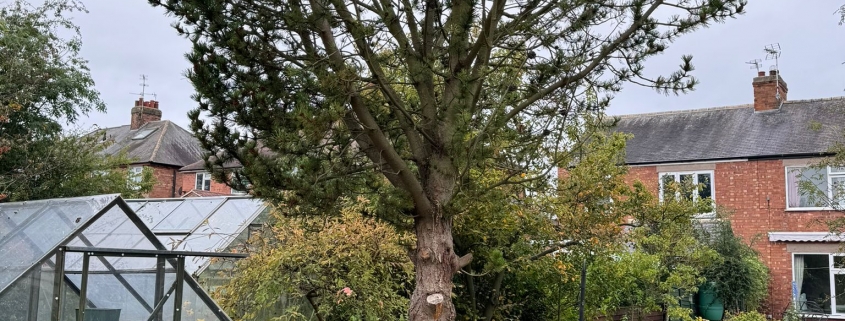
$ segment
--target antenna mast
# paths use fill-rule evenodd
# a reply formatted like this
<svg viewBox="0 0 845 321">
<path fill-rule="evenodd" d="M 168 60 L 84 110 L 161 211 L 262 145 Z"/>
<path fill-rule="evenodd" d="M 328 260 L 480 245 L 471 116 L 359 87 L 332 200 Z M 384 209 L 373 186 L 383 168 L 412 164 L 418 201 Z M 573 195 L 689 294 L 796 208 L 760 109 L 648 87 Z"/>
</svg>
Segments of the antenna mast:
<svg viewBox="0 0 845 321">
<path fill-rule="evenodd" d="M 149 87 L 148 83 L 147 85 L 148 76 L 144 74 L 140 75 L 141 82 L 139 85 L 141 86 L 141 90 L 140 93 L 131 93 L 129 94 L 139 95 L 142 100 L 145 98 L 146 92 L 146 87 Z M 154 99 L 157 99 L 157 95 L 155 93 L 151 93 L 152 96 L 153 94 Z"/>
<path fill-rule="evenodd" d="M 781 54 L 781 48 L 778 42 L 765 46 L 764 51 L 766 54 L 766 60 L 775 60 L 775 65 L 770 67 L 770 70 L 775 70 L 776 82 L 776 98 L 782 105 L 781 96 L 779 92 L 780 87 L 779 82 L 780 77 L 779 74 L 779 68 L 778 59 Z"/>
<path fill-rule="evenodd" d="M 759 73 L 761 65 L 761 60 L 759 59 L 754 59 L 747 62 L 745 63 L 751 65 L 750 69 L 757 69 L 755 70 Z"/>
</svg>

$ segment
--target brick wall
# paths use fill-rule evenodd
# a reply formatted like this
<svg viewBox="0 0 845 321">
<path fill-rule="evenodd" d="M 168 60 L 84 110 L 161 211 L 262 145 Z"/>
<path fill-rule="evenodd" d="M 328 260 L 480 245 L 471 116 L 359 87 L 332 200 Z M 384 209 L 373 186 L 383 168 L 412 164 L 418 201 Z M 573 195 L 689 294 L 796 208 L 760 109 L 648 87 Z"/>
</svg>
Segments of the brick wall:
<svg viewBox="0 0 845 321">
<path fill-rule="evenodd" d="M 131 110 L 131 114 L 130 129 L 134 130 L 139 128 L 148 122 L 161 120 L 162 112 L 158 107 L 159 103 L 156 101 L 145 101 L 141 98 L 135 102 L 135 106 Z"/>
<path fill-rule="evenodd" d="M 196 188 L 196 176 L 197 172 L 180 172 L 179 175 L 180 179 L 179 179 L 181 190 L 181 194 L 177 195 L 180 196 Z M 231 188 L 223 183 L 212 180 L 210 190 L 211 192 L 223 194 L 231 194 Z"/>
<path fill-rule="evenodd" d="M 791 300 L 792 267 L 791 253 L 787 251 L 787 243 L 773 243 L 768 241 L 768 232 L 828 231 L 823 222 L 842 214 L 829 211 L 786 211 L 786 187 L 785 166 L 782 160 L 759 160 L 716 163 L 714 171 L 714 195 L 717 204 L 733 211 L 730 217 L 735 233 L 757 250 L 771 272 L 770 296 L 765 306 L 767 312 L 778 318 Z M 630 184 L 638 180 L 646 185 L 652 193 L 657 193 L 659 188 L 658 166 L 638 166 L 630 168 L 626 179 Z"/>
<path fill-rule="evenodd" d="M 827 232 L 827 227 L 822 223 L 841 214 L 830 211 L 786 211 L 786 181 L 785 166 L 782 160 L 717 163 L 714 177 L 717 204 L 734 211 L 730 219 L 736 233 L 757 250 L 771 271 L 770 296 L 768 304 L 769 312 L 777 314 L 784 310 L 791 299 L 792 268 L 791 255 L 786 248 L 787 244 L 782 242 L 774 243 L 768 241 L 768 232 Z"/>
<path fill-rule="evenodd" d="M 656 166 L 640 166 L 636 167 L 630 167 L 626 179 L 627 184 L 632 184 L 638 181 L 642 183 L 647 187 L 649 191 L 655 195 L 657 195 L 659 190 L 659 181 L 658 174 Z"/>
<path fill-rule="evenodd" d="M 148 197 L 153 198 L 161 198 L 176 197 L 174 189 L 174 179 L 177 174 L 177 167 L 173 167 L 153 164 L 149 164 L 144 166 L 153 169 L 153 175 L 156 182 L 149 194 Z"/>
</svg>

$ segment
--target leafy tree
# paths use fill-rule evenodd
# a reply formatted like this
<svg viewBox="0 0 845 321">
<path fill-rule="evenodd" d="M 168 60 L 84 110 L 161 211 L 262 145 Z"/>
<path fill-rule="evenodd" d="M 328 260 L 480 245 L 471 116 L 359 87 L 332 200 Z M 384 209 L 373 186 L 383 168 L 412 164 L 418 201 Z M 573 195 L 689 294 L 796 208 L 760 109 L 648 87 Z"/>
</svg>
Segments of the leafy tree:
<svg viewBox="0 0 845 321">
<path fill-rule="evenodd" d="M 360 215 L 374 211 L 373 204 L 363 197 L 355 200 L 343 199 L 337 217 L 301 219 L 285 217 L 296 212 L 296 208 L 280 208 L 273 214 L 272 236 L 260 242 L 256 253 L 238 263 L 235 277 L 216 293 L 219 303 L 235 318 L 245 320 L 377 320 L 402 320 L 407 306 L 413 268 L 405 248 L 413 243 L 412 235 L 398 232 L 389 225 Z"/>
<path fill-rule="evenodd" d="M 240 161 L 256 195 L 278 202 L 330 206 L 344 195 L 379 192 L 381 204 L 393 204 L 405 216 L 384 218 L 403 226 L 410 220 L 417 242 L 412 258 L 415 268 L 415 289 L 410 301 L 410 320 L 453 320 L 456 314 L 451 301 L 454 275 L 471 261 L 470 253 L 456 253 L 452 232 L 455 216 L 463 211 L 453 202 L 470 191 L 471 176 L 494 168 L 506 172 L 499 185 L 517 185 L 546 179 L 582 141 L 566 139 L 566 131 L 576 130 L 586 116 L 600 112 L 626 81 L 653 87 L 663 93 L 680 93 L 693 89 L 691 57 L 684 57 L 679 70 L 668 76 L 650 77 L 644 73 L 644 60 L 663 52 L 677 37 L 743 12 L 744 0 L 603 0 L 469 1 L 253 0 L 149 0 L 179 19 L 173 26 L 193 42 L 188 76 L 196 88 L 199 107 L 191 113 L 192 127 L 205 148 L 220 156 L 210 162 L 217 164 L 234 159 Z"/>
<path fill-rule="evenodd" d="M 726 310 L 730 312 L 753 311 L 767 298 L 768 294 L 769 271 L 755 250 L 743 242 L 741 238 L 735 235 L 728 219 L 725 218 L 709 223 L 710 227 L 698 229 L 700 241 L 717 252 L 718 256 L 717 260 L 702 273 L 707 281 L 715 283 L 715 289 L 718 295 L 724 302 Z"/>
<path fill-rule="evenodd" d="M 24 148 L 15 148 L 0 157 L 0 164 L 14 164 L 13 170 L 0 173 L 0 195 L 7 195 L 6 200 L 17 201 L 115 193 L 120 193 L 123 197 L 132 198 L 142 197 L 152 189 L 155 181 L 151 169 L 146 169 L 139 174 L 132 174 L 125 167 L 132 161 L 123 154 L 106 156 L 101 153 L 107 145 L 101 142 L 101 136 L 69 133 L 57 133 L 36 140 Z"/>
<path fill-rule="evenodd" d="M 16 138 L 40 137 L 56 133 L 61 131 L 60 119 L 73 122 L 81 115 L 93 110 L 104 111 L 105 107 L 99 98 L 85 61 L 79 55 L 81 44 L 79 28 L 63 16 L 69 12 L 85 10 L 80 3 L 72 0 L 48 0 L 38 7 L 33 7 L 23 0 L 17 0 L 0 7 L 0 53 L 4 58 L 0 64 L 0 134 L 5 152 L 22 145 Z M 63 34 L 71 34 L 72 38 L 62 38 Z"/>
<path fill-rule="evenodd" d="M 79 29 L 65 15 L 70 12 L 85 10 L 81 3 L 73 0 L 48 0 L 36 7 L 22 0 L 16 0 L 9 3 L 0 4 L 0 65 L 0 200 L 20 200 L 87 195 L 98 193 L 122 193 L 126 196 L 138 196 L 151 188 L 152 174 L 145 173 L 139 184 L 131 184 L 127 171 L 119 168 L 129 163 L 125 156 L 105 157 L 98 154 L 103 148 L 97 137 L 62 132 L 62 123 L 71 124 L 80 116 L 94 110 L 103 112 L 106 108 L 99 98 L 85 61 L 79 55 L 81 43 Z"/>
<path fill-rule="evenodd" d="M 455 247 L 460 251 L 473 253 L 473 260 L 456 279 L 455 304 L 460 320 L 506 320 L 577 319 L 578 312 L 580 273 L 583 264 L 588 264 L 585 310 L 588 318 L 614 313 L 623 308 L 644 312 L 661 311 L 665 308 L 676 317 L 689 316 L 690 311 L 681 307 L 679 293 L 693 293 L 703 280 L 703 273 L 717 257 L 717 253 L 696 239 L 696 216 L 711 209 L 709 201 L 686 198 L 668 198 L 661 202 L 642 185 L 626 180 L 627 168 L 618 165 L 623 158 L 626 136 L 618 133 L 610 134 L 589 130 L 588 141 L 583 148 L 571 153 L 571 164 L 557 181 L 554 193 L 545 194 L 531 193 L 512 185 L 495 186 L 505 173 L 489 170 L 482 175 L 473 175 L 469 190 L 483 192 L 462 194 L 453 202 L 463 210 L 455 216 Z M 691 184 L 666 187 L 673 194 L 695 189 Z M 595 119 L 587 127 L 598 126 L 604 119 Z"/>
</svg>

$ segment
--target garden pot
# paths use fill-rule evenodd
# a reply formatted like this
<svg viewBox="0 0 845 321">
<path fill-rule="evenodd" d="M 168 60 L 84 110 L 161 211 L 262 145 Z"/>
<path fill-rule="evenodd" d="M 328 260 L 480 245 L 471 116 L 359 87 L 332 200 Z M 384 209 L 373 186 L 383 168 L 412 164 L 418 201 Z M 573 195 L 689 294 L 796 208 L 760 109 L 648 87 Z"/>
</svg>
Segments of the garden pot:
<svg viewBox="0 0 845 321">
<path fill-rule="evenodd" d="M 704 319 L 712 321 L 718 321 L 723 319 L 724 311 L 724 305 L 720 297 L 718 297 L 712 284 L 706 283 L 699 288 L 698 297 L 698 305 L 700 316 Z"/>
</svg>

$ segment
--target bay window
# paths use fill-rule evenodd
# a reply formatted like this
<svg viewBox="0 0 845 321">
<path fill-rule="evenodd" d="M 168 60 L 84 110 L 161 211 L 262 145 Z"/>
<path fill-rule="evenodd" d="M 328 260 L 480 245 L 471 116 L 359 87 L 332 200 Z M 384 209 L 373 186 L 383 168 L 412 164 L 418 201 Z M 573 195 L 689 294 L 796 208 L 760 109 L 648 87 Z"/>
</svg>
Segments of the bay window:
<svg viewBox="0 0 845 321">
<path fill-rule="evenodd" d="M 835 206 L 841 206 L 845 205 L 845 200 L 843 192 L 845 185 L 845 167 L 824 167 L 820 168 L 810 167 L 786 167 L 786 188 L 787 208 L 792 209 L 823 209 Z"/>
</svg>

